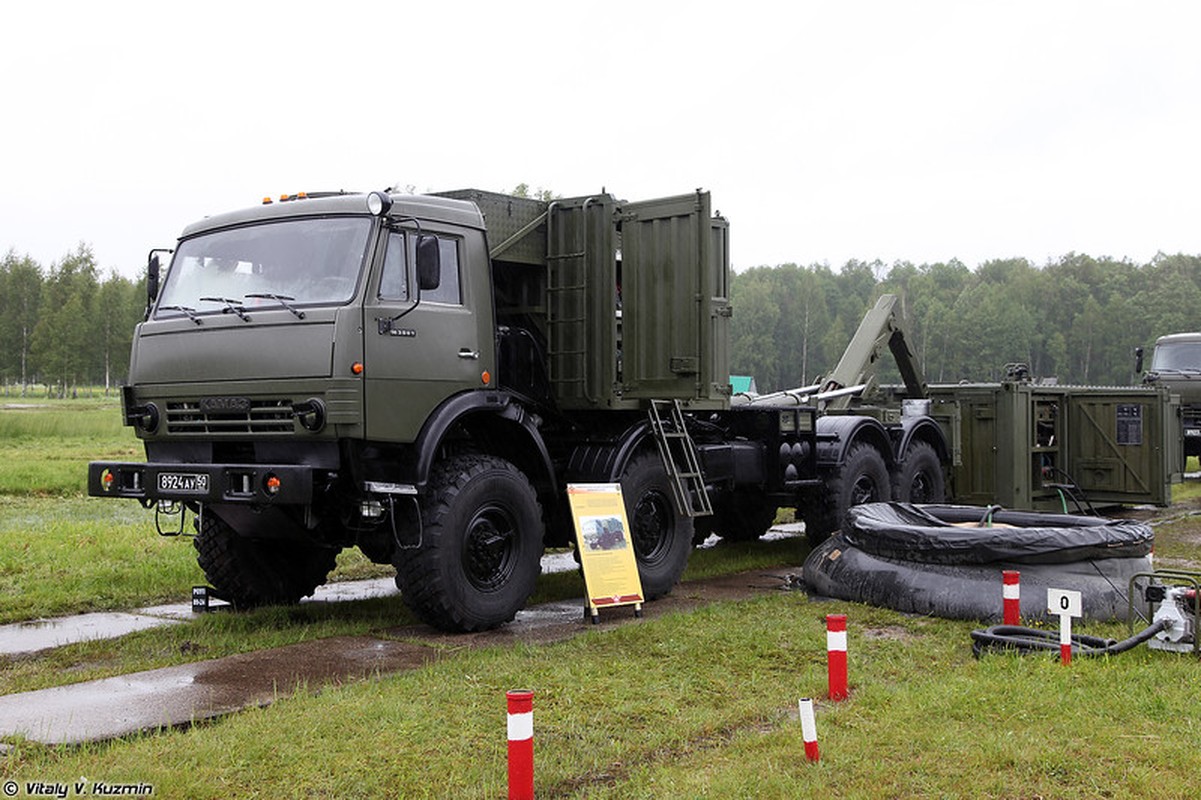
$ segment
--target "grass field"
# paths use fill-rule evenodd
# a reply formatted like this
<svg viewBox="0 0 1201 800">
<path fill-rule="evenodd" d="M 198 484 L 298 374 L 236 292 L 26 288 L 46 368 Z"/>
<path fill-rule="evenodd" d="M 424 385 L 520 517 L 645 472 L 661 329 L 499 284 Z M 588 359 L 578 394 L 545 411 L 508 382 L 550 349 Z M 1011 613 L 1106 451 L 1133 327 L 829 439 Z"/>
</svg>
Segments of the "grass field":
<svg viewBox="0 0 1201 800">
<path fill-rule="evenodd" d="M 539 798 L 817 797 L 1194 797 L 1200 768 L 1197 659 L 1139 649 L 1113 658 L 1078 659 L 1067 669 L 1047 657 L 970 656 L 969 623 L 913 617 L 850 603 L 815 603 L 799 593 L 783 592 L 753 601 L 721 603 L 613 629 L 588 630 L 568 642 L 469 651 L 416 671 L 340 686 L 324 686 L 212 723 L 91 746 L 55 749 L 18 741 L 0 760 L 0 782 L 94 781 L 153 784 L 157 797 L 502 797 L 505 793 L 504 690 L 529 687 L 535 691 L 536 783 Z M 138 448 L 102 408 L 78 402 L 0 418 L 0 610 L 6 621 L 92 607 L 131 607 L 170 597 L 182 599 L 198 576 L 188 542 L 155 537 L 149 514 L 135 505 L 83 499 L 82 468 L 88 459 Z M 0 694 L 346 633 L 381 633 L 408 620 L 397 600 L 374 600 L 317 608 L 265 609 L 249 614 L 208 616 L 174 627 L 0 662 Z M 821 763 L 805 763 L 795 701 L 825 693 L 825 614 L 840 612 L 849 615 L 851 700 L 818 704 Z M 777 563 L 799 565 L 806 547 L 795 540 L 698 550 L 688 572 L 696 577 Z M 1157 557 L 1201 567 L 1201 524 L 1183 512 L 1197 506 L 1198 487 L 1179 487 L 1182 505 L 1163 514 L 1176 520 L 1157 528 Z M 543 577 L 538 599 L 580 596 L 583 587 L 575 573 Z M 27 483 L 21 460 L 45 460 L 45 486 Z M 1122 638 L 1125 626 L 1089 624 L 1083 632 Z"/>
<path fill-rule="evenodd" d="M 136 503 L 86 498 L 86 463 L 96 459 L 141 460 L 145 453 L 130 429 L 121 425 L 119 401 L 114 398 L 65 401 L 36 398 L 0 403 L 0 598 L 0 624 L 33 618 L 104 609 L 127 609 L 185 597 L 190 586 L 203 581 L 190 540 L 156 536 L 154 514 Z M 335 580 L 386 574 L 353 550 L 341 554 Z"/>
</svg>

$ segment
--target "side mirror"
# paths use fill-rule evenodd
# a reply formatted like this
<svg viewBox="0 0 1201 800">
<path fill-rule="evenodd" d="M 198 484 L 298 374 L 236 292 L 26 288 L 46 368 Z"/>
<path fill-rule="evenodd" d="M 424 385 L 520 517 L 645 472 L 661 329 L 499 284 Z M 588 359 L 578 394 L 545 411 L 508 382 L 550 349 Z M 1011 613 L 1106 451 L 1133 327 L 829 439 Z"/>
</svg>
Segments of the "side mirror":
<svg viewBox="0 0 1201 800">
<path fill-rule="evenodd" d="M 158 296 L 160 288 L 160 279 L 161 269 L 158 251 L 151 251 L 148 259 L 147 276 L 147 298 L 146 309 L 148 314 Z"/>
<path fill-rule="evenodd" d="M 1144 358 L 1144 348 L 1140 346 L 1135 348 L 1134 352 L 1136 359 L 1135 368 L 1134 370 L 1136 374 L 1143 372 Z"/>
<path fill-rule="evenodd" d="M 434 291 L 440 286 L 440 247 L 437 237 L 425 235 L 419 235 L 416 247 L 416 266 L 418 286 L 421 291 Z"/>
</svg>

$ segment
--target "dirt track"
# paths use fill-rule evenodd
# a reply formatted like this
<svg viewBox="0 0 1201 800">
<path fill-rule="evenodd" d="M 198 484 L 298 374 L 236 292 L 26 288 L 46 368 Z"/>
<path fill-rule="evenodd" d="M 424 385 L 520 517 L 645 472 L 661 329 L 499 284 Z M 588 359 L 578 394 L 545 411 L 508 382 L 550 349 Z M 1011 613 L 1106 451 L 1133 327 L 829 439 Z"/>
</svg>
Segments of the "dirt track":
<svg viewBox="0 0 1201 800">
<path fill-rule="evenodd" d="M 582 599 L 572 602 L 551 603 L 523 610 L 513 623 L 492 631 L 462 635 L 443 634 L 420 624 L 383 630 L 376 636 L 332 638 L 73 685 L 0 697 L 0 737 L 19 735 L 48 744 L 73 743 L 114 738 L 143 730 L 177 726 L 272 702 L 302 686 L 318 687 L 421 667 L 434 661 L 452 658 L 465 649 L 521 643 L 538 644 L 563 640 L 592 629 L 603 630 L 638 623 L 630 607 L 602 611 L 600 625 L 585 622 Z M 782 567 L 777 570 L 761 570 L 680 584 L 670 596 L 644 606 L 644 619 L 725 600 L 740 600 L 797 586 L 791 575 L 800 569 Z"/>
</svg>

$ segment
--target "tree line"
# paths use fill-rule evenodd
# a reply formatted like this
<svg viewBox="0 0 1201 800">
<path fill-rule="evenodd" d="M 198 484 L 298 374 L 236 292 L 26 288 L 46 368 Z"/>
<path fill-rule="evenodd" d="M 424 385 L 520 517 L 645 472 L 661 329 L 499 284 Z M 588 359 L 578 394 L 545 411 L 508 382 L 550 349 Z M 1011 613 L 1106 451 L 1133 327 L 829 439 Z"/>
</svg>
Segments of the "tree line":
<svg viewBox="0 0 1201 800">
<path fill-rule="evenodd" d="M 1127 385 L 1140 379 L 1134 372 L 1134 347 L 1149 346 L 1162 334 L 1201 329 L 1201 256 L 1159 254 L 1146 264 L 1072 253 L 1038 267 L 1025 259 L 992 260 L 972 269 L 958 261 L 924 264 L 851 261 L 836 271 L 826 265 L 758 267 L 734 275 L 731 287 L 731 372 L 755 377 L 760 392 L 807 385 L 833 369 L 865 312 L 882 293 L 896 293 L 906 320 L 906 336 L 928 382 L 995 381 L 1004 377 L 1006 364 L 1025 363 L 1033 377 L 1056 378 L 1062 384 Z M 884 378 L 900 380 L 888 358 Z"/>
<path fill-rule="evenodd" d="M 1073 253 L 1039 266 L 1025 259 L 992 260 L 972 269 L 958 261 L 925 264 L 850 261 L 836 270 L 827 265 L 755 267 L 732 276 L 730 363 L 732 373 L 753 376 L 761 392 L 810 384 L 833 368 L 863 315 L 883 292 L 897 294 L 906 320 L 906 335 L 928 382 L 993 381 L 1004 378 L 1005 365 L 1017 362 L 1029 365 L 1031 375 L 1073 384 L 1124 385 L 1135 381 L 1133 347 L 1151 345 L 1159 334 L 1201 329 L 1201 256 L 1160 254 L 1145 264 Z M 126 381 L 133 328 L 145 312 L 145 282 L 110 272 L 101 276 L 89 245 L 83 244 L 47 268 L 11 249 L 0 264 L 0 391 L 8 395 L 38 384 L 61 397 L 84 385 L 114 387 Z M 888 361 L 884 379 L 899 378 Z"/>
<path fill-rule="evenodd" d="M 47 268 L 10 249 L 0 264 L 0 393 L 26 395 L 32 385 L 45 386 L 48 393 L 65 397 L 83 386 L 103 385 L 108 391 L 127 379 L 130 348 L 134 326 L 142 319 L 145 308 L 145 281 L 132 281 L 114 272 L 101 276 L 90 246 L 81 243 L 76 249 Z"/>
</svg>

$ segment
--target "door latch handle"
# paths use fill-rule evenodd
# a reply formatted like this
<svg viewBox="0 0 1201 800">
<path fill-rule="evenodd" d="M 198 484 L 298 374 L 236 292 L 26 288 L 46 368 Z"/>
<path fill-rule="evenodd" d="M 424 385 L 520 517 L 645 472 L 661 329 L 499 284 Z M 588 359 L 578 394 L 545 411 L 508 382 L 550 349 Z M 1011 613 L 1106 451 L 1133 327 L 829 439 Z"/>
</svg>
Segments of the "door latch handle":
<svg viewBox="0 0 1201 800">
<path fill-rule="evenodd" d="M 480 356 L 479 350 L 473 351 L 463 347 L 458 353 L 458 357 L 462 359 L 467 359 L 478 360 Z"/>
</svg>

